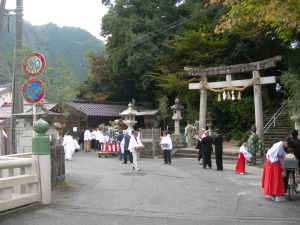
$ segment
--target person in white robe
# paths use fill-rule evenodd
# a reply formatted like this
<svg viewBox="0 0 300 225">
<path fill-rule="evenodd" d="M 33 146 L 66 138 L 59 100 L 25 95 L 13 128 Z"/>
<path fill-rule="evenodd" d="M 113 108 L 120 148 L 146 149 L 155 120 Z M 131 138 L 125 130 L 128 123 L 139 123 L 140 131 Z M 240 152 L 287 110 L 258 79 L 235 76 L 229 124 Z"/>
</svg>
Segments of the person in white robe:
<svg viewBox="0 0 300 225">
<path fill-rule="evenodd" d="M 140 169 L 138 167 L 138 160 L 140 153 L 140 149 L 144 148 L 143 144 L 141 142 L 138 137 L 138 132 L 134 131 L 132 134 L 132 137 L 130 139 L 128 149 L 132 154 L 133 158 L 133 165 L 134 165 L 133 169 L 135 169 L 135 171 L 140 171 Z"/>
<path fill-rule="evenodd" d="M 70 134 L 69 131 L 68 131 L 65 136 L 62 144 L 64 146 L 65 158 L 66 160 L 70 160 L 70 161 L 72 160 L 72 156 L 75 150 L 75 147 L 73 138 Z"/>
<path fill-rule="evenodd" d="M 80 150 L 80 146 L 76 139 L 76 138 L 73 137 L 74 144 L 75 150 L 75 152 L 78 152 Z"/>
</svg>

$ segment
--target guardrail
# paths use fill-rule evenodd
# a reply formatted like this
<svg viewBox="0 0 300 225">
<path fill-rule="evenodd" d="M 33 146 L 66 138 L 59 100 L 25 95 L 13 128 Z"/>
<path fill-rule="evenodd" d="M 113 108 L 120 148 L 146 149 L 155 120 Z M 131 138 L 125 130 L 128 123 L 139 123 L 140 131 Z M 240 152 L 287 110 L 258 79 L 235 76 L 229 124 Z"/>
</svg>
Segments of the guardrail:
<svg viewBox="0 0 300 225">
<path fill-rule="evenodd" d="M 269 130 L 271 126 L 276 127 L 276 122 L 278 117 L 285 111 L 286 107 L 286 105 L 282 105 L 277 111 L 271 118 L 264 127 L 263 129 L 265 134 L 266 133 L 269 131 Z"/>
<path fill-rule="evenodd" d="M 31 157 L 31 153 L 27 153 L 23 154 L 19 154 L 3 156 L 0 157 L 0 211 L 3 211 L 40 201 L 38 169 L 37 168 L 36 161 Z"/>
</svg>

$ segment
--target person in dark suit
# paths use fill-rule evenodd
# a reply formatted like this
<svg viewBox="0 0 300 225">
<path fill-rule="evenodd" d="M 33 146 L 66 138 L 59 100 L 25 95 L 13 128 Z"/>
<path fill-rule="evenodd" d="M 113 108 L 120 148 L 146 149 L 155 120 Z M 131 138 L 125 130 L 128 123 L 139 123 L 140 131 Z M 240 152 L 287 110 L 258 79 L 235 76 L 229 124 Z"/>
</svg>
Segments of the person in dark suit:
<svg viewBox="0 0 300 225">
<path fill-rule="evenodd" d="M 127 164 L 127 158 L 129 155 L 129 159 L 132 164 L 133 162 L 133 160 L 132 153 L 128 150 L 129 144 L 131 137 L 128 133 L 128 131 L 125 131 L 124 140 L 124 162 L 121 164 Z"/>
<path fill-rule="evenodd" d="M 207 164 L 210 170 L 212 167 L 211 157 L 211 153 L 213 150 L 212 143 L 213 145 L 213 139 L 210 135 L 209 137 L 209 131 L 206 130 L 204 134 L 205 134 L 205 138 L 204 136 L 201 141 L 202 146 L 203 162 L 203 169 L 207 169 L 206 165 L 207 167 Z"/>
<path fill-rule="evenodd" d="M 200 137 L 196 138 L 197 140 L 197 149 L 199 149 L 198 154 L 198 160 L 200 163 L 200 165 L 203 165 L 203 159 L 201 164 L 200 160 L 201 160 L 203 156 L 202 155 L 202 146 L 201 141 L 204 136 L 205 130 L 203 127 L 200 131 Z"/>
<path fill-rule="evenodd" d="M 223 153 L 223 139 L 221 135 L 220 136 L 220 131 L 216 129 L 214 132 L 215 136 L 213 143 L 215 146 L 215 152 L 217 171 L 222 171 L 223 169 L 222 155 Z"/>
</svg>

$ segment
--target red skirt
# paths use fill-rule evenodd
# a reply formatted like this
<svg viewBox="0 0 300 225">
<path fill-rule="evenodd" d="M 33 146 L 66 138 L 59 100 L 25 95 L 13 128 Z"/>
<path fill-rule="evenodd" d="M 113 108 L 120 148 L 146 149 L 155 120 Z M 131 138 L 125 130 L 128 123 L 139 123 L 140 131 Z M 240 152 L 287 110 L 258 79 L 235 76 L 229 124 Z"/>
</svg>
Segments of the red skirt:
<svg viewBox="0 0 300 225">
<path fill-rule="evenodd" d="M 272 163 L 268 160 L 267 160 L 264 166 L 263 174 L 262 179 L 262 188 L 264 188 L 264 195 L 273 195 L 280 196 L 285 195 L 283 177 L 282 178 L 282 173 L 285 169 L 281 168 L 280 163 L 279 161 Z"/>
<path fill-rule="evenodd" d="M 245 160 L 246 160 L 243 153 L 241 152 L 239 152 L 239 153 L 236 165 L 235 172 L 240 173 L 244 173 L 245 171 Z"/>
</svg>

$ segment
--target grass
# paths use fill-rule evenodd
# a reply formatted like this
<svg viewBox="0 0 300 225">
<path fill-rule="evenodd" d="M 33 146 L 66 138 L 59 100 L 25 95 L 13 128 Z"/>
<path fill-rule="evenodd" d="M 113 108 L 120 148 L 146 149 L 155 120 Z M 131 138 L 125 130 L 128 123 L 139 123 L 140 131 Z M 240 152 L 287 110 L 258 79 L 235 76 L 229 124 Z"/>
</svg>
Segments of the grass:
<svg viewBox="0 0 300 225">
<path fill-rule="evenodd" d="M 66 182 L 62 182 L 64 183 L 61 183 L 53 187 L 52 189 L 59 189 L 67 187 L 71 187 L 73 185 L 71 184 Z"/>
</svg>

